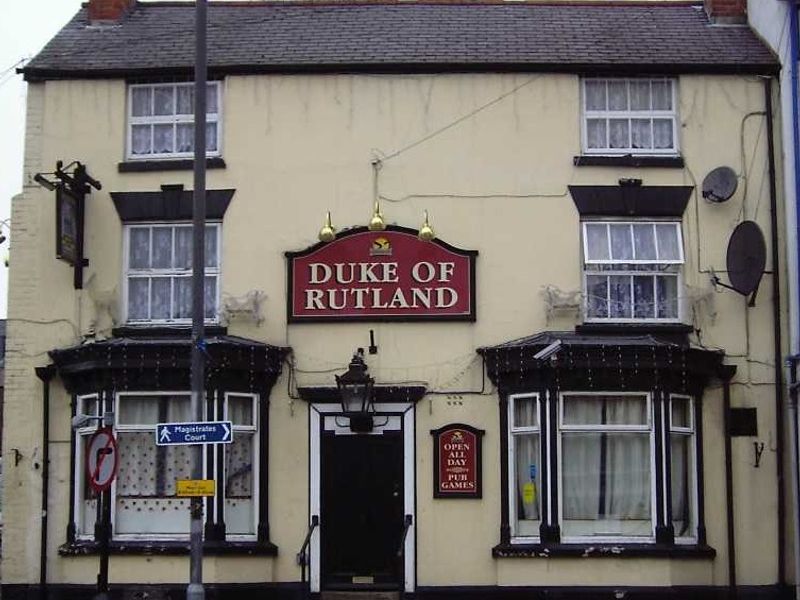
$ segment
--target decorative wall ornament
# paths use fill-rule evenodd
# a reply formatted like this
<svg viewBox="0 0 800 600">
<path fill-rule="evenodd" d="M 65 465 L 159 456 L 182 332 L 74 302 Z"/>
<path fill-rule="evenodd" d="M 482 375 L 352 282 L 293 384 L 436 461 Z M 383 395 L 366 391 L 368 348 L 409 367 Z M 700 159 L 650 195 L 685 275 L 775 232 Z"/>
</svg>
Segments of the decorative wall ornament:
<svg viewBox="0 0 800 600">
<path fill-rule="evenodd" d="M 563 290 L 551 284 L 542 287 L 540 294 L 544 298 L 546 309 L 546 315 L 548 323 L 556 317 L 572 317 L 577 318 L 580 316 L 581 304 L 581 290 Z"/>
<path fill-rule="evenodd" d="M 220 312 L 220 321 L 226 325 L 235 320 L 249 320 L 253 321 L 260 326 L 264 320 L 261 310 L 263 302 L 267 296 L 262 290 L 251 290 L 241 295 L 237 296 L 225 293 L 223 294 Z"/>
</svg>

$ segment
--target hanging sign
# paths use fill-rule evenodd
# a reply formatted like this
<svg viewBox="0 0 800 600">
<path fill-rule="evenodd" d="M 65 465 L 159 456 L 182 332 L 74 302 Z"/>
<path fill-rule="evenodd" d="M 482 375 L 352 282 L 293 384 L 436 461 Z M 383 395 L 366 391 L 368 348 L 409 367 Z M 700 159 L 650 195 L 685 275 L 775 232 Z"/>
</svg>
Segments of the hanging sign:
<svg viewBox="0 0 800 600">
<path fill-rule="evenodd" d="M 451 424 L 430 432 L 434 436 L 433 485 L 434 498 L 482 498 L 481 444 L 484 431 L 464 424 Z"/>
<path fill-rule="evenodd" d="M 77 264 L 79 252 L 78 229 L 83 226 L 80 221 L 79 208 L 80 198 L 62 186 L 59 186 L 56 191 L 56 257 L 73 266 Z"/>
<path fill-rule="evenodd" d="M 89 440 L 87 447 L 86 460 L 87 472 L 90 486 L 96 491 L 100 492 L 109 488 L 117 473 L 119 460 L 116 440 L 110 428 L 102 428 L 94 433 Z"/>
<path fill-rule="evenodd" d="M 342 233 L 332 242 L 319 244 L 300 252 L 287 252 L 288 265 L 288 322 L 422 320 L 475 320 L 475 262 L 477 251 L 461 250 L 438 240 L 426 242 L 417 239 L 417 231 L 390 225 L 386 230 L 374 232 L 361 227 Z"/>
</svg>

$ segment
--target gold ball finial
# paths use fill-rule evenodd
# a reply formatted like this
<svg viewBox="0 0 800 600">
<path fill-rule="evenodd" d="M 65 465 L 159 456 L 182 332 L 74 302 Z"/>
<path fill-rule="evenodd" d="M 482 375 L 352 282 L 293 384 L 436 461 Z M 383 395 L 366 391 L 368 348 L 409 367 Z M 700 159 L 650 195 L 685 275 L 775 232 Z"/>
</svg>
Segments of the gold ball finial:
<svg viewBox="0 0 800 600">
<path fill-rule="evenodd" d="M 386 229 L 386 225 L 380 209 L 379 201 L 376 198 L 374 205 L 373 215 L 369 223 L 368 228 L 371 231 L 381 231 Z"/>
<path fill-rule="evenodd" d="M 331 214 L 329 210 L 327 213 L 325 222 L 323 226 L 319 231 L 318 238 L 321 242 L 325 242 L 325 243 L 333 241 L 336 237 L 336 231 L 331 222 Z"/>
<path fill-rule="evenodd" d="M 428 212 L 426 209 L 424 212 L 424 221 L 418 232 L 418 238 L 422 241 L 429 242 L 433 240 L 436 236 L 435 232 L 431 226 L 429 222 L 429 217 Z"/>
</svg>

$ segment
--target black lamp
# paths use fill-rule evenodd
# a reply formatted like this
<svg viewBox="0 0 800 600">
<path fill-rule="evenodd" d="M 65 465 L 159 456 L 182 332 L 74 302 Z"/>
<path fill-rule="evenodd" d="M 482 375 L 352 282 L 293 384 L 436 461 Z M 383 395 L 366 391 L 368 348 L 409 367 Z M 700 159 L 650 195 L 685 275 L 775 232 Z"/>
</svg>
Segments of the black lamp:
<svg viewBox="0 0 800 600">
<path fill-rule="evenodd" d="M 348 371 L 335 377 L 341 400 L 342 408 L 345 416 L 349 418 L 351 431 L 358 433 L 365 433 L 373 430 L 373 419 L 371 414 L 374 379 L 367 374 L 368 368 L 363 359 L 364 352 L 363 348 L 359 348 L 349 364 Z"/>
</svg>

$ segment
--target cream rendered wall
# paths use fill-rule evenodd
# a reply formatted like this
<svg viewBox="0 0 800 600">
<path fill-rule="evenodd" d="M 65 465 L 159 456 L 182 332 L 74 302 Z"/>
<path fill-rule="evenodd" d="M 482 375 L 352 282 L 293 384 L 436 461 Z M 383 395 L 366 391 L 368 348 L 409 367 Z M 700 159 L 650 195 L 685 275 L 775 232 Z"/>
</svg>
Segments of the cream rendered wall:
<svg viewBox="0 0 800 600">
<path fill-rule="evenodd" d="M 575 315 L 559 314 L 548 320 L 542 289 L 547 284 L 572 292 L 581 289 L 579 218 L 567 190 L 567 184 L 615 185 L 621 176 L 641 178 L 645 185 L 697 185 L 712 168 L 729 164 L 741 175 L 739 190 L 727 204 L 711 205 L 694 193 L 683 219 L 686 252 L 684 309 L 706 346 L 724 348 L 738 368 L 732 395 L 733 406 L 758 406 L 760 440 L 769 448 L 774 439 L 770 275 L 765 275 L 756 308 L 732 292 L 715 293 L 709 281 L 712 268 L 725 280 L 725 251 L 729 234 L 742 218 L 754 219 L 769 233 L 769 208 L 765 118 L 763 86 L 758 78 L 686 76 L 679 79 L 682 169 L 573 167 L 572 157 L 580 153 L 580 79 L 572 75 L 238 76 L 224 80 L 222 153 L 228 168 L 208 171 L 208 187 L 237 189 L 223 224 L 222 292 L 236 296 L 251 290 L 265 291 L 264 324 L 234 320 L 229 333 L 293 347 L 298 385 L 332 385 L 332 370 L 343 371 L 355 347 L 366 346 L 373 328 L 380 353 L 367 359 L 378 383 L 423 381 L 431 391 L 460 393 L 427 396 L 417 406 L 417 487 L 418 585 L 579 584 L 589 581 L 611 585 L 723 585 L 727 582 L 721 390 L 708 391 L 704 408 L 706 513 L 709 543 L 717 549 L 716 560 L 594 559 L 492 559 L 491 547 L 499 541 L 500 501 L 498 398 L 489 381 L 481 395 L 481 363 L 474 349 L 541 331 L 572 329 Z M 121 281 L 121 227 L 108 191 L 152 191 L 169 182 L 192 187 L 192 172 L 118 173 L 116 164 L 124 159 L 125 83 L 116 80 L 51 82 L 30 85 L 25 175 L 52 170 L 57 159 L 80 159 L 103 185 L 87 202 L 86 290 L 73 292 L 71 269 L 54 258 L 54 195 L 28 183 L 14 205 L 15 239 L 11 277 L 5 452 L 20 447 L 24 460 L 6 472 L 5 523 L 4 583 L 37 582 L 40 472 L 32 465 L 41 441 L 41 389 L 31 367 L 47 364 L 46 350 L 76 343 L 91 329 L 105 338 L 118 315 Z M 478 251 L 477 323 L 286 324 L 285 252 L 313 245 L 327 209 L 339 229 L 367 223 L 372 211 L 372 159 L 382 158 L 379 185 L 386 221 L 416 228 L 426 208 L 442 241 Z M 290 398 L 285 373 L 272 391 L 270 411 L 270 536 L 280 549 L 277 558 L 206 558 L 207 581 L 297 581 L 300 573 L 293 559 L 305 534 L 307 519 L 308 412 L 304 402 Z M 751 585 L 775 582 L 775 452 L 765 450 L 760 468 L 753 468 L 752 438 L 733 439 L 739 581 Z M 465 501 L 431 500 L 431 429 L 456 420 L 484 429 L 484 499 Z M 52 396 L 49 567 L 52 581 L 93 582 L 96 558 L 59 558 L 68 512 L 68 397 L 57 384 Z M 150 582 L 185 581 L 189 569 L 185 558 L 114 557 L 111 581 Z"/>
</svg>

